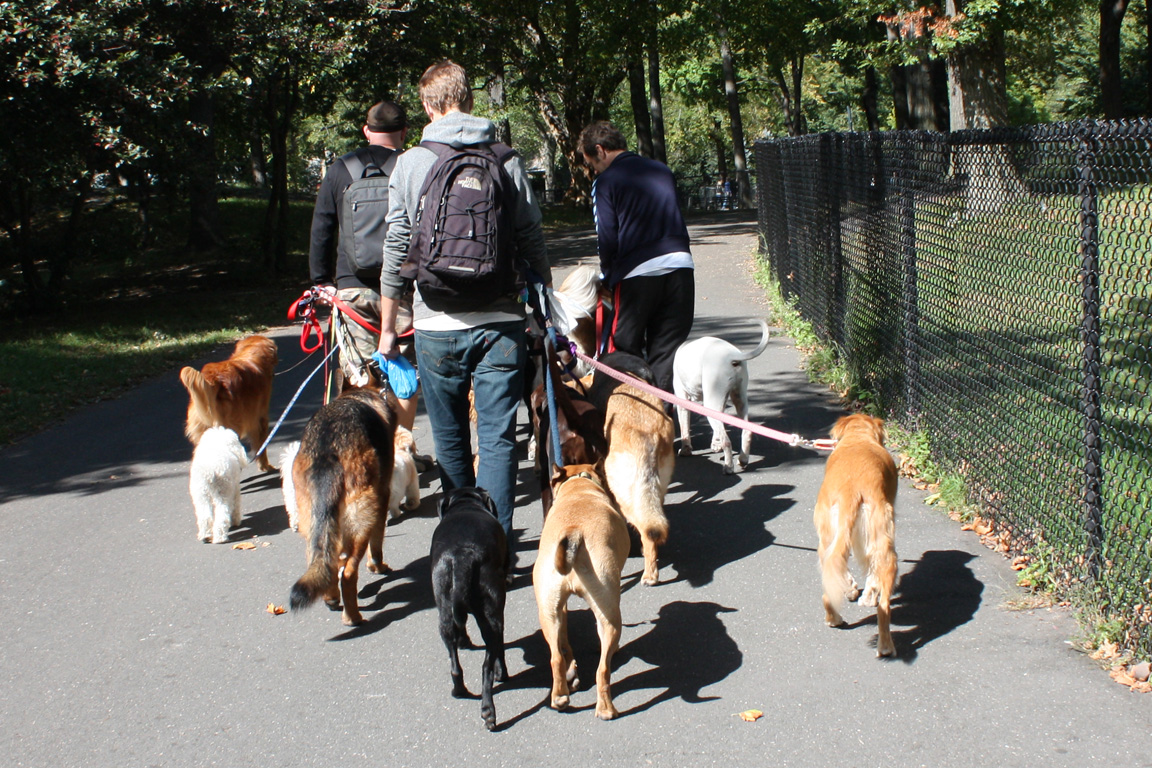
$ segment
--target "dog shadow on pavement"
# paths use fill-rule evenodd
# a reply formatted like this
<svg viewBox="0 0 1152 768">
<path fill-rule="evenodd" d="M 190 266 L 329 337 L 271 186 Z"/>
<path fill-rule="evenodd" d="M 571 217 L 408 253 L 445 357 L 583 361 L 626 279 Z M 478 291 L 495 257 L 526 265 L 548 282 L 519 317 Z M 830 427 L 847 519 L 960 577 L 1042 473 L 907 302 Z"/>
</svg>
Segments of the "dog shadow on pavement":
<svg viewBox="0 0 1152 768">
<path fill-rule="evenodd" d="M 788 495 L 795 489 L 787 484 L 749 485 L 740 500 L 721 500 L 702 486 L 688 499 L 666 503 L 665 511 L 669 521 L 669 541 L 660 548 L 661 583 L 685 580 L 695 589 L 710 584 L 719 568 L 752 555 L 772 545 L 776 538 L 765 525 L 796 503 Z M 717 468 L 715 482 L 722 482 L 722 476 Z M 666 577 L 674 570 L 677 575 L 673 580 Z"/>
<path fill-rule="evenodd" d="M 680 698 L 689 703 L 711 701 L 721 697 L 701 695 L 702 689 L 720 682 L 742 665 L 743 654 L 729 635 L 719 615 L 737 610 L 709 602 L 676 601 L 663 606 L 647 632 L 620 647 L 613 659 L 612 695 L 618 707 L 622 695 L 632 691 L 659 690 L 652 698 L 619 713 L 621 717 L 645 711 L 663 702 Z M 582 713 L 589 718 L 596 705 L 595 675 L 599 660 L 600 645 L 594 618 L 590 610 L 569 610 L 568 629 L 570 642 L 577 664 L 580 686 L 573 691 L 572 703 L 563 713 Z M 526 668 L 498 687 L 495 692 L 518 689 L 539 689 L 543 696 L 538 704 L 500 724 L 498 730 L 506 729 L 536 712 L 549 708 L 551 681 L 549 648 L 541 632 L 537 631 L 506 645 L 506 650 L 521 649 Z M 625 666 L 634 658 L 652 667 L 621 678 Z M 626 625 L 625 632 L 631 634 L 639 625 Z"/>
<path fill-rule="evenodd" d="M 737 611 L 712 602 L 674 601 L 663 606 L 648 632 L 622 646 L 614 658 L 614 668 L 621 671 L 632 659 L 638 659 L 652 668 L 613 680 L 613 695 L 619 705 L 621 696 L 629 692 L 653 689 L 659 691 L 652 698 L 625 710 L 621 708 L 621 716 L 643 712 L 663 702 L 679 698 L 690 704 L 715 700 L 721 697 L 701 695 L 702 690 L 723 680 L 742 666 L 743 655 L 725 627 L 719 614 Z"/>
<path fill-rule="evenodd" d="M 984 586 L 966 564 L 977 556 L 958 550 L 931 550 L 923 553 L 912 569 L 899 578 L 892 604 L 893 638 L 897 652 L 897 658 L 907 664 L 914 662 L 921 648 L 968 622 L 973 618 L 981 603 Z M 868 617 L 846 628 L 853 628 L 876 623 L 875 613 L 870 613 Z M 903 630 L 895 630 L 896 626 L 909 627 Z"/>
<path fill-rule="evenodd" d="M 366 614 L 371 613 L 363 624 L 349 629 L 329 639 L 333 641 L 348 640 L 370 635 L 396 622 L 420 612 L 436 608 L 430 587 L 430 556 L 422 556 L 405 566 L 382 575 L 371 574 L 364 563 L 361 567 L 361 578 L 369 581 L 359 589 L 360 610 Z M 387 547 L 384 554 L 387 562 Z"/>
</svg>

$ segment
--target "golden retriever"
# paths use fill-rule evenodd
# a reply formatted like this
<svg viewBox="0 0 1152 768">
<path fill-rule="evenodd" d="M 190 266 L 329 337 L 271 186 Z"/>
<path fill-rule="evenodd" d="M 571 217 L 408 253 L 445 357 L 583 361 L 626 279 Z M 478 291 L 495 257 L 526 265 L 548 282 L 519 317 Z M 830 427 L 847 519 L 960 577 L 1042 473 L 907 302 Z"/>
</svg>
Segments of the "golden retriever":
<svg viewBox="0 0 1152 768">
<path fill-rule="evenodd" d="M 249 443 L 250 449 L 257 450 L 269 434 L 268 414 L 275 366 L 278 361 L 277 346 L 271 339 L 257 334 L 240 340 L 228 360 L 206 364 L 200 371 L 188 365 L 181 370 L 180 378 L 190 397 L 187 415 L 185 433 L 194 446 L 198 445 L 205 431 L 216 426 L 228 427 Z M 274 469 L 267 459 L 265 451 L 256 458 L 262 471 Z"/>
<path fill-rule="evenodd" d="M 818 552 L 823 584 L 823 600 L 827 626 L 841 626 L 844 622 L 840 614 L 845 597 L 867 606 L 876 606 L 878 630 L 877 655 L 883 658 L 896 653 L 890 630 L 890 601 L 897 573 L 897 559 L 894 543 L 894 506 L 897 489 L 897 470 L 893 459 L 884 446 L 885 432 L 883 420 L 864 414 L 855 414 L 839 418 L 830 435 L 839 442 L 826 462 L 825 476 L 815 505 L 814 521 L 819 537 Z M 863 596 L 847 568 L 850 551 L 867 570 Z"/>
</svg>

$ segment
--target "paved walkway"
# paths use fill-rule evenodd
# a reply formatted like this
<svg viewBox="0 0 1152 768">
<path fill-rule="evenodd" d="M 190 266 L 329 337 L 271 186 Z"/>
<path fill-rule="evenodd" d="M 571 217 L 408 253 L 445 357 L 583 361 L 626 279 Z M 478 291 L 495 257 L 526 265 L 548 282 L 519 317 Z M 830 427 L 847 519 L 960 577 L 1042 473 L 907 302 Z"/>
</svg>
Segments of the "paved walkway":
<svg viewBox="0 0 1152 768">
<path fill-rule="evenodd" d="M 435 473 L 424 475 L 424 505 L 390 526 L 384 552 L 395 572 L 383 578 L 362 573 L 360 602 L 368 625 L 349 631 L 323 606 L 298 615 L 271 616 L 267 603 L 283 604 L 304 566 L 304 543 L 287 528 L 277 476 L 245 472 L 244 525 L 233 537 L 258 545 L 249 551 L 197 543 L 187 485 L 188 446 L 181 433 L 186 396 L 174 371 L 118 400 L 91 407 L 58 426 L 0 452 L 0 764 L 7 766 L 331 766 L 347 761 L 380 766 L 704 766 L 708 765 L 991 766 L 1152 766 L 1152 697 L 1130 694 L 1067 644 L 1075 626 L 1064 611 L 1008 609 L 1021 596 L 1008 565 L 902 483 L 898 500 L 899 595 L 894 610 L 895 662 L 874 659 L 875 624 L 871 610 L 850 606 L 848 630 L 824 627 L 810 515 L 822 474 L 822 457 L 757 438 L 747 472 L 725 477 L 715 454 L 679 459 L 667 505 L 672 537 L 661 553 L 662 585 L 642 587 L 638 549 L 625 568 L 624 632 L 612 679 L 620 719 L 606 724 L 593 718 L 594 689 L 577 691 L 567 714 L 547 709 L 547 649 L 538 629 L 529 575 L 541 518 L 530 466 L 523 461 L 517 525 L 525 530 L 507 610 L 509 679 L 495 694 L 499 732 L 484 731 L 477 700 L 453 700 L 428 583 L 428 544 L 435 521 Z M 755 226 L 747 216 L 723 215 L 691 225 L 698 270 L 697 335 L 712 334 L 752 347 L 767 307 L 750 277 Z M 777 338 L 750 366 L 752 419 L 786 431 L 821 437 L 840 411 L 835 402 L 807 380 L 787 339 Z M 574 599 L 573 642 L 585 681 L 592 680 L 598 646 L 590 613 Z M 594 239 L 584 232 L 551 240 L 562 269 L 594 253 Z M 307 390 L 272 446 L 272 457 L 299 434 L 320 396 Z M 303 365 L 278 378 L 273 407 L 278 415 L 309 368 Z M 301 358 L 294 327 L 276 331 L 285 370 Z M 468 686 L 478 690 L 481 653 L 466 652 L 463 659 Z M 695 419 L 695 445 L 707 447 L 707 425 Z M 432 443 L 422 414 L 416 436 L 426 451 Z M 746 709 L 762 709 L 765 717 L 749 724 L 736 716 Z"/>
</svg>

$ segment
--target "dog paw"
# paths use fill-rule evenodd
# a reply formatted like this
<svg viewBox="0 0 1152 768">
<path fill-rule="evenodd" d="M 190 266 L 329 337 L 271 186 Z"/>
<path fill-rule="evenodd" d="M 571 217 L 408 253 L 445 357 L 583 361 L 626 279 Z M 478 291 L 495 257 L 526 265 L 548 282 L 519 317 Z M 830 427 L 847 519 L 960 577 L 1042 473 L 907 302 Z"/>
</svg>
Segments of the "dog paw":
<svg viewBox="0 0 1152 768">
<path fill-rule="evenodd" d="M 681 456 L 692 456 L 693 452 L 691 447 L 687 445 L 682 445 L 677 453 Z"/>
<path fill-rule="evenodd" d="M 569 696 L 563 695 L 564 696 L 553 697 L 550 704 L 551 707 L 556 710 L 563 710 L 567 708 L 569 704 Z"/>
<path fill-rule="evenodd" d="M 416 499 L 407 499 L 401 504 L 401 508 L 406 511 L 412 511 L 417 509 L 420 505 L 420 501 L 417 497 Z"/>
<path fill-rule="evenodd" d="M 834 628 L 844 626 L 846 622 L 844 620 L 839 614 L 831 613 L 826 614 L 825 622 L 827 626 Z"/>
<path fill-rule="evenodd" d="M 228 539 L 227 533 L 214 533 L 211 539 L 211 543 L 216 544 L 226 543 Z"/>
<path fill-rule="evenodd" d="M 747 467 L 750 459 L 749 454 L 745 453 L 741 453 L 738 457 L 738 463 L 742 469 Z"/>
<path fill-rule="evenodd" d="M 878 599 L 878 590 L 871 587 L 867 587 L 859 599 L 859 604 L 866 607 L 876 607 Z"/>
<path fill-rule="evenodd" d="M 471 697 L 470 693 L 462 682 L 456 682 L 453 686 L 451 694 L 453 698 L 462 699 Z"/>
<path fill-rule="evenodd" d="M 341 611 L 342 607 L 341 603 L 339 599 L 334 600 L 330 600 L 326 599 L 325 602 L 326 606 L 332 611 Z"/>
<path fill-rule="evenodd" d="M 342 616 L 342 624 L 345 626 L 358 626 L 364 624 L 365 620 L 362 615 L 358 612 L 354 614 L 346 612 Z"/>
<path fill-rule="evenodd" d="M 887 643 L 878 643 L 877 652 L 877 658 L 892 657 L 896 657 L 896 651 L 893 643 L 889 637 Z"/>
<path fill-rule="evenodd" d="M 731 475 L 736 474 L 734 467 L 730 464 L 723 464 L 723 475 Z"/>
<path fill-rule="evenodd" d="M 494 708 L 490 707 L 486 708 L 482 707 L 481 714 L 483 720 L 488 731 L 494 731 L 496 728 L 496 720 Z"/>
<path fill-rule="evenodd" d="M 614 719 L 618 717 L 619 713 L 611 703 L 606 706 L 597 706 L 595 713 L 595 717 L 605 721 Z"/>
<path fill-rule="evenodd" d="M 390 566 L 386 563 L 373 561 L 369 560 L 367 567 L 369 571 L 375 574 L 380 574 L 389 573 L 391 570 Z"/>
</svg>

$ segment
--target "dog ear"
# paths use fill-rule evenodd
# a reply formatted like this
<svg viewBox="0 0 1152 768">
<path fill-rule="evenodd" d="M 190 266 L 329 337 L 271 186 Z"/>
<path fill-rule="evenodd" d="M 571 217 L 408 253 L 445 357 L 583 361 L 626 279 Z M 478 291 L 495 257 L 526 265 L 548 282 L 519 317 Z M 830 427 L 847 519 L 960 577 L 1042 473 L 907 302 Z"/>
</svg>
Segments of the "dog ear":
<svg viewBox="0 0 1152 768">
<path fill-rule="evenodd" d="M 486 490 L 478 488 L 484 503 L 486 509 L 493 517 L 498 519 L 499 515 L 495 503 L 487 492 Z"/>
<path fill-rule="evenodd" d="M 832 439 L 839 440 L 842 438 L 850 417 L 848 416 L 841 416 L 835 423 L 830 432 Z"/>
<path fill-rule="evenodd" d="M 449 508 L 453 492 L 451 491 L 442 495 L 438 507 L 438 518 L 442 520 Z"/>
<path fill-rule="evenodd" d="M 550 480 L 550 487 L 555 488 L 565 480 L 567 479 L 567 473 L 563 467 L 558 466 L 550 461 L 552 468 L 552 472 Z"/>
<path fill-rule="evenodd" d="M 873 417 L 872 420 L 874 431 L 874 435 L 877 441 L 882 445 L 886 444 L 887 432 L 884 420 L 877 417 Z"/>
</svg>

